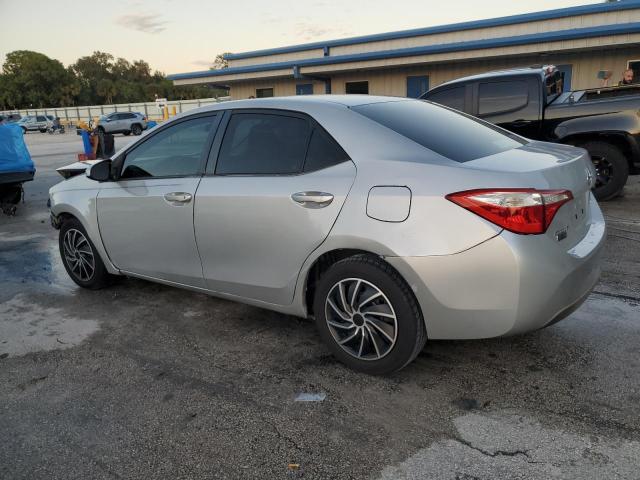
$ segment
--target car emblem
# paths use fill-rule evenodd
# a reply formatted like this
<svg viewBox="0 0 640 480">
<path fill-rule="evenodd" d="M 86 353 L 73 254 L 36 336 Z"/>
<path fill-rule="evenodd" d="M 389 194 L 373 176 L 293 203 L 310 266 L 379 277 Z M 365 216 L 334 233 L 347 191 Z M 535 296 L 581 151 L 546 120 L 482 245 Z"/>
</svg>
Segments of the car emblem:
<svg viewBox="0 0 640 480">
<path fill-rule="evenodd" d="M 590 169 L 588 168 L 586 169 L 587 175 L 587 183 L 588 187 L 592 188 L 593 175 Z"/>
</svg>

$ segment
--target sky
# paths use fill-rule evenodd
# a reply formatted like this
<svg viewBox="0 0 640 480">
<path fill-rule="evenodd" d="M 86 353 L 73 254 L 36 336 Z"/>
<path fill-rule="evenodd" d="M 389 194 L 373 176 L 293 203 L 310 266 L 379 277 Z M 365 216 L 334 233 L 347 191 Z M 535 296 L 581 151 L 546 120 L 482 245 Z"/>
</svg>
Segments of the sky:
<svg viewBox="0 0 640 480">
<path fill-rule="evenodd" d="M 34 50 L 59 60 L 66 66 L 97 49 L 131 61 L 141 59 L 147 61 L 153 69 L 168 74 L 206 70 L 218 53 L 239 52 L 355 36 L 468 21 L 601 2 L 590 0 L 360 0 L 241 0 L 223 1 L 187 0 L 109 0 L 98 2 L 67 0 L 0 0 L 0 64 L 4 63 L 6 53 L 16 50 Z"/>
</svg>

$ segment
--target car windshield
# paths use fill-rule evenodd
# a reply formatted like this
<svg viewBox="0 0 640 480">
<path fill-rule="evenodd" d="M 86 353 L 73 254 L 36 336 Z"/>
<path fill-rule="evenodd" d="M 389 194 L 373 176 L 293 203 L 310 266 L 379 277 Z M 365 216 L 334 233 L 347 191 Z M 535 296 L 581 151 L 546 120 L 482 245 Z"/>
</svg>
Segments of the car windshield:
<svg viewBox="0 0 640 480">
<path fill-rule="evenodd" d="M 475 118 L 427 101 L 403 100 L 370 104 L 352 107 L 353 110 L 387 127 L 427 148 L 456 162 L 465 162 L 520 147 L 527 143 L 524 139 Z"/>
</svg>

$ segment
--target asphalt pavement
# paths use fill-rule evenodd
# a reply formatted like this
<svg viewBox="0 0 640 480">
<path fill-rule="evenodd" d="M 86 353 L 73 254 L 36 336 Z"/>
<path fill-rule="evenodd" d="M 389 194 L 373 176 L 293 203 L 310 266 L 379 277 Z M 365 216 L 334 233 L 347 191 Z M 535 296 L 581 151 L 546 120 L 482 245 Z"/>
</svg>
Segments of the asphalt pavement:
<svg viewBox="0 0 640 480">
<path fill-rule="evenodd" d="M 82 144 L 76 134 L 46 135 L 35 133 L 25 136 L 38 170 L 15 217 L 0 217 L 0 479 L 193 479 L 197 478 L 422 479 L 639 479 L 640 467 L 640 177 L 632 178 L 622 197 L 602 205 L 609 226 L 602 279 L 586 303 L 570 317 L 550 328 L 517 337 L 477 341 L 429 341 L 415 362 L 394 376 L 375 377 L 354 373 L 335 361 L 321 342 L 311 322 L 199 294 L 129 278 L 103 291 L 87 291 L 74 286 L 59 260 L 56 231 L 50 227 L 46 204 L 48 187 L 61 180 L 54 168 L 71 163 Z M 134 138 L 117 136 L 117 148 Z"/>
</svg>

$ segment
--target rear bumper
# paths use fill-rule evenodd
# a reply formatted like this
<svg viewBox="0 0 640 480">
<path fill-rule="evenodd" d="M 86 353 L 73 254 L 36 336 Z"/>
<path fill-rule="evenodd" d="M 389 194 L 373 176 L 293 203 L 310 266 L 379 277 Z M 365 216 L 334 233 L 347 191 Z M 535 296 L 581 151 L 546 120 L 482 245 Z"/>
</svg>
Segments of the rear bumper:
<svg viewBox="0 0 640 480">
<path fill-rule="evenodd" d="M 386 258 L 406 279 L 414 291 L 422 309 L 428 337 L 432 339 L 475 339 L 517 334 L 541 328 L 560 320 L 569 314 L 585 300 L 599 279 L 601 257 L 605 236 L 605 224 L 601 213 L 594 201 L 589 232 L 572 248 L 558 248 L 541 242 L 538 236 L 517 235 L 505 232 L 471 249 L 454 255 L 423 257 L 390 257 Z"/>
</svg>

